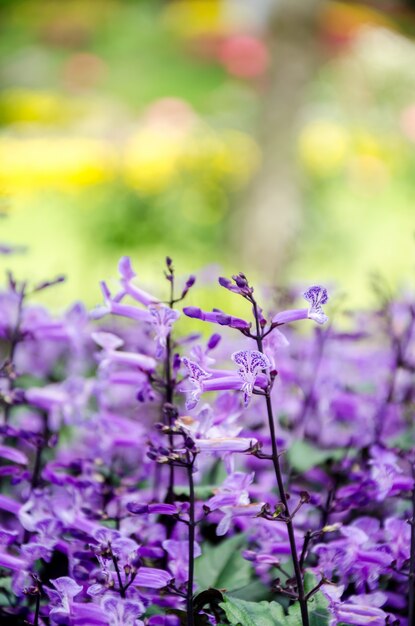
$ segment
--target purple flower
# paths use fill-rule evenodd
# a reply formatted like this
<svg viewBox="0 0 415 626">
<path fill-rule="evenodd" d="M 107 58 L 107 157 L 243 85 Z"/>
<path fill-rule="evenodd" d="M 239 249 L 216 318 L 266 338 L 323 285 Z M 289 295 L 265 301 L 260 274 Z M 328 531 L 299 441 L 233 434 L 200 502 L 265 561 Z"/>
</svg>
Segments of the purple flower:
<svg viewBox="0 0 415 626">
<path fill-rule="evenodd" d="M 220 437 L 215 438 L 205 439 L 200 438 L 195 442 L 198 449 L 202 452 L 224 452 L 222 453 L 231 452 L 248 452 L 257 442 L 257 440 L 253 438 L 233 437 Z"/>
<path fill-rule="evenodd" d="M 152 317 L 152 324 L 155 331 L 156 339 L 156 358 L 160 359 L 164 356 L 166 347 L 167 338 L 171 331 L 173 324 L 180 316 L 180 312 L 161 304 L 156 306 L 149 306 L 149 311 Z"/>
<path fill-rule="evenodd" d="M 330 626 L 334 626 L 340 622 L 357 626 L 385 626 L 388 615 L 379 607 L 386 603 L 387 598 L 385 594 L 381 593 L 364 594 L 360 596 L 352 596 L 346 601 L 342 602 L 340 599 L 344 590 L 344 586 L 335 587 L 331 585 L 324 585 L 320 588 L 329 601 L 329 607 L 332 613 L 334 614 L 330 622 Z"/>
<path fill-rule="evenodd" d="M 188 545 L 187 541 L 170 539 L 163 541 L 163 547 L 167 552 L 169 559 L 169 568 L 171 571 L 177 585 L 180 585 L 186 582 L 188 578 Z M 194 548 L 194 552 L 195 558 L 201 555 L 201 550 L 199 544 L 195 541 Z"/>
<path fill-rule="evenodd" d="M 314 549 L 320 558 L 319 567 L 323 569 L 326 575 L 331 576 L 335 573 L 340 576 L 341 580 L 346 582 L 350 579 L 354 582 L 358 590 L 364 589 L 366 584 L 371 589 L 373 589 L 382 573 L 392 563 L 392 558 L 386 547 L 378 544 L 377 540 L 379 536 L 379 523 L 375 518 L 363 517 L 356 520 L 348 526 L 343 526 L 340 530 L 342 538 L 323 544 L 317 544 Z"/>
<path fill-rule="evenodd" d="M 308 317 L 315 321 L 319 324 L 323 324 L 328 321 L 328 317 L 323 313 L 322 305 L 326 304 L 328 300 L 327 290 L 323 287 L 315 285 L 311 287 L 304 292 L 304 297 L 310 304 L 308 311 Z"/>
<path fill-rule="evenodd" d="M 26 569 L 28 563 L 24 559 L 11 555 L 3 551 L 0 551 L 0 567 L 13 570 L 14 571 L 18 571 Z"/>
<path fill-rule="evenodd" d="M 231 357 L 232 359 L 239 367 L 238 372 L 243 382 L 241 389 L 244 393 L 245 406 L 248 404 L 253 392 L 257 377 L 261 372 L 270 369 L 271 365 L 269 360 L 265 355 L 258 351 L 254 350 L 243 350 L 232 353 Z"/>
<path fill-rule="evenodd" d="M 310 303 L 309 309 L 296 309 L 284 311 L 277 314 L 273 317 L 272 322 L 274 324 L 284 324 L 303 319 L 311 319 L 319 324 L 324 324 L 328 319 L 324 312 L 322 307 L 328 300 L 327 290 L 323 287 L 315 285 L 311 287 L 303 294 L 305 299 Z"/>
<path fill-rule="evenodd" d="M 168 515 L 175 515 L 179 512 L 175 505 L 164 503 L 156 503 L 144 504 L 137 502 L 129 502 L 126 506 L 130 513 L 139 515 L 147 513 L 147 514 Z"/>
<path fill-rule="evenodd" d="M 189 380 L 193 389 L 183 390 L 186 394 L 186 408 L 189 410 L 193 409 L 197 404 L 203 391 L 203 384 L 205 380 L 211 378 L 211 374 L 202 369 L 198 364 L 184 357 L 181 362 L 185 365 L 189 372 Z"/>
<path fill-rule="evenodd" d="M 73 599 L 83 591 L 83 587 L 79 585 L 69 577 L 65 576 L 50 581 L 55 589 L 44 587 L 51 601 L 53 607 L 49 614 L 52 624 L 67 624 L 68 620 L 72 624 L 88 623 L 92 626 L 106 626 L 105 615 L 98 606 L 77 602 Z"/>
<path fill-rule="evenodd" d="M 119 338 L 111 333 L 103 332 L 92 333 L 92 337 L 96 343 L 104 349 L 104 358 L 101 363 L 104 367 L 110 363 L 115 363 L 136 366 L 142 370 L 152 372 L 156 367 L 156 363 L 155 359 L 149 356 L 141 354 L 137 352 L 128 352 L 116 350 L 125 343 Z"/>
<path fill-rule="evenodd" d="M 29 461 L 26 455 L 22 452 L 20 450 L 14 449 L 9 446 L 1 445 L 0 443 L 0 457 L 21 465 L 27 465 Z"/>
<path fill-rule="evenodd" d="M 132 305 L 128 305 L 120 303 L 126 292 L 122 292 L 113 297 L 104 280 L 101 284 L 101 288 L 104 298 L 105 305 L 97 308 L 91 312 L 92 319 L 99 319 L 109 313 L 118 316 L 130 318 L 138 322 L 151 322 L 151 316 L 148 310 L 142 310 Z"/>
<path fill-rule="evenodd" d="M 123 291 L 123 295 L 127 294 L 129 295 L 138 302 L 146 307 L 150 305 L 159 304 L 160 300 L 133 284 L 132 280 L 137 276 L 133 269 L 130 258 L 125 256 L 120 259 L 118 267 L 120 275 L 120 281 Z"/>
<path fill-rule="evenodd" d="M 143 603 L 137 599 L 131 600 L 132 599 L 124 600 L 118 596 L 110 594 L 103 595 L 100 605 L 108 619 L 108 626 L 144 626 L 144 622 L 138 618 L 146 611 Z"/>
<path fill-rule="evenodd" d="M 153 589 L 161 589 L 165 587 L 170 583 L 172 579 L 172 575 L 167 571 L 156 568 L 142 567 L 138 570 L 134 583 L 134 584 L 138 586 Z"/>
</svg>

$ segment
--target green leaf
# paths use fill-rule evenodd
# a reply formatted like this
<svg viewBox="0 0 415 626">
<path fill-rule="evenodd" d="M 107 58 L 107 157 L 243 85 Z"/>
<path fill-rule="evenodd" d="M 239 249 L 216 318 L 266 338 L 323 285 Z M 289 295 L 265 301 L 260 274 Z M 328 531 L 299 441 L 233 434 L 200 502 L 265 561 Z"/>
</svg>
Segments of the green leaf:
<svg viewBox="0 0 415 626">
<path fill-rule="evenodd" d="M 328 601 L 324 595 L 320 592 L 316 592 L 308 601 L 308 609 L 310 626 L 328 626 L 329 622 L 330 614 L 328 610 Z M 316 587 L 318 580 L 312 573 L 307 572 L 304 577 L 304 589 L 306 594 Z M 298 603 L 296 603 L 289 609 L 289 614 L 298 615 L 301 625 L 301 615 Z"/>
<path fill-rule="evenodd" d="M 276 602 L 249 602 L 234 598 L 226 597 L 224 602 L 220 604 L 225 613 L 227 618 L 232 626 L 287 626 L 287 618 L 281 605 Z"/>
<path fill-rule="evenodd" d="M 262 582 L 258 580 L 254 580 L 247 585 L 231 592 L 228 594 L 234 598 L 238 598 L 243 599 L 248 601 L 252 601 L 271 600 L 272 594 L 269 586 L 265 586 Z"/>
<path fill-rule="evenodd" d="M 344 457 L 347 451 L 345 448 L 339 448 L 328 450 L 321 450 L 302 440 L 296 440 L 290 447 L 287 453 L 288 459 L 293 468 L 299 472 L 304 472 L 331 459 L 338 460 Z"/>
<path fill-rule="evenodd" d="M 310 626 L 328 626 L 330 615 L 328 609 L 321 604 L 317 599 L 318 593 L 308 601 L 308 613 Z M 286 626 L 302 626 L 302 621 L 300 605 L 297 602 L 291 606 L 288 611 L 288 615 L 286 619 Z M 324 599 L 324 597 L 321 593 L 322 598 Z"/>
<path fill-rule="evenodd" d="M 196 485 L 195 488 L 195 494 L 197 498 L 202 500 L 206 500 L 211 497 L 218 485 Z M 189 486 L 185 485 L 175 487 L 175 493 L 178 495 L 182 495 L 189 496 Z"/>
<path fill-rule="evenodd" d="M 217 545 L 205 544 L 203 547 L 203 554 L 195 562 L 195 577 L 198 584 L 201 588 L 206 589 L 210 588 L 225 589 L 229 591 L 238 589 L 249 584 L 252 570 L 250 563 L 243 558 L 240 551 L 245 544 L 245 539 L 244 535 L 239 534 L 223 541 Z"/>
</svg>

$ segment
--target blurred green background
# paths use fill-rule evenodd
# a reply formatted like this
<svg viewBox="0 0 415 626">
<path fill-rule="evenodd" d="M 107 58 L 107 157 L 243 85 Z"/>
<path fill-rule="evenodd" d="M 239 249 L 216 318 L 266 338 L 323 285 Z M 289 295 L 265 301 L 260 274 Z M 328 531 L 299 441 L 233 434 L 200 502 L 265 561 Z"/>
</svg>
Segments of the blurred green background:
<svg viewBox="0 0 415 626">
<path fill-rule="evenodd" d="M 380 273 L 393 285 L 411 284 L 414 266 L 415 186 L 415 55 L 413 14 L 398 3 L 380 11 L 358 3 L 269 0 L 90 0 L 0 1 L 0 160 L 1 242 L 28 246 L 27 253 L 0 259 L 2 268 L 13 267 L 19 276 L 39 281 L 62 273 L 68 276 L 68 282 L 44 295 L 57 309 L 80 297 L 91 306 L 99 301 L 98 280 L 116 275 L 115 264 L 120 255 L 130 253 L 144 282 L 150 284 L 160 276 L 164 255 L 169 254 L 184 274 L 218 263 L 228 272 L 242 270 L 265 281 L 325 282 L 339 285 L 353 303 L 370 301 L 370 275 Z M 203 274 L 216 276 L 213 268 Z"/>
</svg>

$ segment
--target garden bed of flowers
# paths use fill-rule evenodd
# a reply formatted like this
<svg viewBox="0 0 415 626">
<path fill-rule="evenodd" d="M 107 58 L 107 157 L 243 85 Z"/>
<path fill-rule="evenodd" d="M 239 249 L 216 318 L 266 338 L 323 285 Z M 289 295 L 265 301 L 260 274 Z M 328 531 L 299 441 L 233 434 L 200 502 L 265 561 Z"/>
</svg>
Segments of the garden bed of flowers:
<svg viewBox="0 0 415 626">
<path fill-rule="evenodd" d="M 34 302 L 38 291 L 54 287 L 54 282 L 37 285 L 16 281 L 12 274 L 0 295 L 1 378 L 0 511 L 0 621 L 1 625 L 168 626 L 217 624 L 239 626 L 410 625 L 415 623 L 415 508 L 413 430 L 415 351 L 415 301 L 406 296 L 396 299 L 383 294 L 377 310 L 350 312 L 339 322 L 326 316 L 327 290 L 313 285 L 304 292 L 268 290 L 264 299 L 243 274 L 219 279 L 218 289 L 227 289 L 249 306 L 249 320 L 215 309 L 209 312 L 185 303 L 196 277 L 178 278 L 169 257 L 154 295 L 143 290 L 128 257 L 119 262 L 119 284 L 112 290 L 102 282 L 103 303 L 90 312 L 78 303 L 58 317 Z"/>
</svg>

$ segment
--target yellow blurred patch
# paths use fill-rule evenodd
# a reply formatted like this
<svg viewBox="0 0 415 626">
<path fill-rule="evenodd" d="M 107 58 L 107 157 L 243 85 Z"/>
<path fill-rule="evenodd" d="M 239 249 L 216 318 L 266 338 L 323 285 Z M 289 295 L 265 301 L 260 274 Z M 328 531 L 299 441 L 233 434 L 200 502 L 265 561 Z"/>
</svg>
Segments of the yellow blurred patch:
<svg viewBox="0 0 415 626">
<path fill-rule="evenodd" d="M 29 123 L 52 124 L 64 122 L 71 118 L 71 108 L 68 104 L 67 100 L 52 91 L 38 91 L 20 88 L 4 90 L 0 97 L 0 120 L 4 123 L 17 123 L 22 122 Z"/>
<path fill-rule="evenodd" d="M 185 38 L 192 38 L 207 35 L 216 35 L 223 34 L 229 31 L 229 27 L 221 0 L 178 0 L 167 4 L 164 13 L 164 20 L 168 28 L 172 30 L 178 35 Z"/>
<path fill-rule="evenodd" d="M 177 133 L 162 127 L 142 128 L 132 136 L 125 147 L 124 156 L 124 175 L 127 183 L 143 193 L 154 194 L 164 190 L 172 183 L 178 173 L 185 148 L 185 138 L 181 132 Z"/>
<path fill-rule="evenodd" d="M 348 153 L 350 142 L 348 134 L 345 128 L 340 125 L 330 121 L 317 120 L 310 123 L 303 128 L 299 136 L 298 143 L 298 147 L 300 159 L 307 170 L 312 174 L 323 177 L 332 175 L 338 172 L 344 165 Z"/>
<path fill-rule="evenodd" d="M 13 192 L 30 192 L 45 189 L 66 190 L 109 181 L 114 175 L 115 155 L 111 145 L 104 141 L 84 138 L 56 138 L 20 139 L 4 137 L 0 139 L 0 187 L 8 193 Z"/>
</svg>

